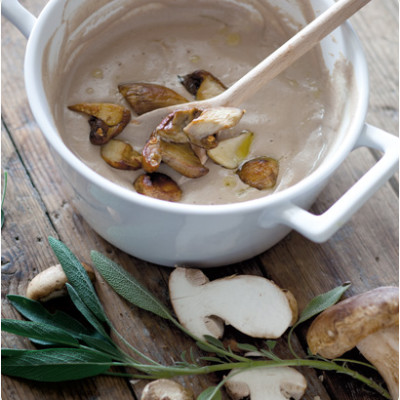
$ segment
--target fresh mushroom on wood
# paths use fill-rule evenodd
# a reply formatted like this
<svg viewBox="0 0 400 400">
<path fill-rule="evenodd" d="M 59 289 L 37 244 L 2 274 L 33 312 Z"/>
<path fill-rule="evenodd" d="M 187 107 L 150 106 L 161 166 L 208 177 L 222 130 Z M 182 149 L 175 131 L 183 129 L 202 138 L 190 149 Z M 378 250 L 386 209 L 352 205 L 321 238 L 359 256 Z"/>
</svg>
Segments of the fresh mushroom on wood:
<svg viewBox="0 0 400 400">
<path fill-rule="evenodd" d="M 230 397 L 234 400 L 246 399 L 250 397 L 251 400 L 274 400 L 301 399 L 307 387 L 307 382 L 303 375 L 295 369 L 288 367 L 259 367 L 261 368 L 248 369 L 241 371 L 232 370 L 228 375 L 228 379 L 224 385 Z"/>
<path fill-rule="evenodd" d="M 196 336 L 202 338 L 205 334 L 218 338 L 222 337 L 224 329 L 224 324 L 229 324 L 238 330 L 250 336 L 260 338 L 279 338 L 285 331 L 297 318 L 297 304 L 293 299 L 291 293 L 281 289 L 271 281 L 259 276 L 244 275 L 232 276 L 210 282 L 201 270 L 178 267 L 170 274 L 169 285 L 170 298 L 175 312 L 181 324 Z"/>
<path fill-rule="evenodd" d="M 194 396 L 192 392 L 181 385 L 177 382 L 169 379 L 158 379 L 147 384 L 143 390 L 141 400 L 194 400 Z"/>
<path fill-rule="evenodd" d="M 317 353 L 326 358 L 333 359 L 338 357 L 355 347 L 375 366 L 385 381 L 393 399 L 399 399 L 399 289 L 395 287 L 381 287 L 349 298 L 325 310 L 312 323 L 307 333 L 307 343 L 313 355 Z"/>
<path fill-rule="evenodd" d="M 60 264 L 57 264 L 46 269 L 41 272 L 32 279 L 28 285 L 25 296 L 33 300 L 43 301 L 47 301 L 54 298 L 60 297 L 67 294 L 66 284 L 68 280 Z M 82 264 L 88 274 L 89 277 L 92 281 L 96 278 L 92 267 L 82 262 Z"/>
</svg>

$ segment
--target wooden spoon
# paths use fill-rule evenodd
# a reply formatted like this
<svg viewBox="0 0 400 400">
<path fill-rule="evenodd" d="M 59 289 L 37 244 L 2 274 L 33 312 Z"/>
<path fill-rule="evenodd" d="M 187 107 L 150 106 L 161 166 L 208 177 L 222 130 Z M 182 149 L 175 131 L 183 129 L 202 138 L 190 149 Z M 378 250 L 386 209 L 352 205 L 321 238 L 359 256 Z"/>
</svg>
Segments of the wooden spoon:
<svg viewBox="0 0 400 400">
<path fill-rule="evenodd" d="M 142 115 L 133 121 L 151 133 L 166 115 L 177 109 L 186 109 L 196 107 L 200 109 L 222 106 L 232 106 L 237 107 L 254 94 L 262 87 L 306 53 L 314 46 L 335 29 L 364 6 L 372 0 L 340 0 L 307 25 L 284 44 L 253 68 L 238 81 L 221 94 L 210 99 L 192 102 L 161 108 Z"/>
</svg>

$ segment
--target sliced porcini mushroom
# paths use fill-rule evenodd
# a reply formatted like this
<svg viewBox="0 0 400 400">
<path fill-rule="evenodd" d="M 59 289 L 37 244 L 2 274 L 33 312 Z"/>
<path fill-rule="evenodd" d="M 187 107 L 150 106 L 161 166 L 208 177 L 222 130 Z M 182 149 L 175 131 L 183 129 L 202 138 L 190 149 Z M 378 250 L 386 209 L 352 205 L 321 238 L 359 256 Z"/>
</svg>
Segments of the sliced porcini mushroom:
<svg viewBox="0 0 400 400">
<path fill-rule="evenodd" d="M 237 172 L 240 179 L 245 183 L 252 187 L 262 190 L 269 189 L 273 188 L 276 184 L 277 179 L 279 172 L 279 162 L 273 158 L 267 157 L 258 157 L 244 163 Z"/>
<path fill-rule="evenodd" d="M 211 98 L 216 96 L 225 91 L 227 88 L 221 81 L 208 71 L 202 70 L 198 70 L 186 75 L 178 77 L 183 86 L 192 94 L 195 96 L 196 100 L 203 100 Z"/>
<path fill-rule="evenodd" d="M 144 388 L 142 393 L 141 400 L 194 400 L 194 394 L 188 389 L 187 389 L 177 382 L 169 379 L 158 379 L 147 384 Z"/>
<path fill-rule="evenodd" d="M 153 173 L 153 172 L 157 171 L 162 161 L 162 156 L 160 142 L 160 137 L 154 132 L 153 132 L 143 148 L 142 153 L 142 166 L 145 171 L 149 173 Z"/>
<path fill-rule="evenodd" d="M 46 301 L 63 296 L 67 294 L 66 284 L 68 280 L 60 264 L 58 264 L 45 269 L 34 277 L 27 286 L 26 295 L 29 298 L 33 300 Z M 83 263 L 82 264 L 88 274 L 89 278 L 93 281 L 96 278 L 92 267 L 87 264 Z"/>
<path fill-rule="evenodd" d="M 119 90 L 135 112 L 139 115 L 160 108 L 188 102 L 188 100 L 171 89 L 161 85 L 149 83 L 135 82 L 131 83 L 126 83 L 118 85 Z"/>
<path fill-rule="evenodd" d="M 176 202 L 180 201 L 182 195 L 182 191 L 174 180 L 164 174 L 155 172 L 150 174 L 143 174 L 138 177 L 137 178 L 134 183 L 134 187 L 138 193 L 151 197 L 158 199 L 167 201 Z"/>
<path fill-rule="evenodd" d="M 225 384 L 226 391 L 232 400 L 248 399 L 255 400 L 274 400 L 301 399 L 305 392 L 307 387 L 307 382 L 303 375 L 295 369 L 288 367 L 259 367 L 261 368 L 248 369 L 240 371 L 232 370 L 228 375 L 228 379 Z"/>
<path fill-rule="evenodd" d="M 120 133 L 127 125 L 131 119 L 131 114 L 129 110 L 121 105 L 109 103 L 83 103 L 67 106 L 70 110 L 83 113 L 92 117 L 89 119 L 90 131 L 90 142 L 95 145 L 101 145 L 106 143 Z"/>
<path fill-rule="evenodd" d="M 248 131 L 244 131 L 238 136 L 234 137 L 224 140 L 219 141 L 218 145 L 214 148 L 207 151 L 207 156 L 211 159 L 216 163 L 226 168 L 231 169 L 236 169 L 244 160 L 248 156 L 251 144 L 254 136 L 252 132 Z"/>
<path fill-rule="evenodd" d="M 393 399 L 399 399 L 399 289 L 395 287 L 380 287 L 364 293 L 348 298 L 325 310 L 313 321 L 307 333 L 307 342 L 312 354 L 319 354 L 325 358 L 334 359 L 355 347 L 375 366 L 387 384 L 389 392 Z"/>
<path fill-rule="evenodd" d="M 193 150 L 189 143 L 171 143 L 160 140 L 160 145 L 162 157 L 162 161 L 176 171 L 189 178 L 198 178 L 208 173 L 208 168 L 203 165 Z"/>
<path fill-rule="evenodd" d="M 183 130 L 193 119 L 200 115 L 200 111 L 195 108 L 185 110 L 178 110 L 174 112 L 169 114 L 156 128 L 156 132 L 162 139 L 170 142 L 179 143 L 185 143 L 189 142 L 189 138 Z"/>
<path fill-rule="evenodd" d="M 183 130 L 188 136 L 191 143 L 209 149 L 216 147 L 218 143 L 214 135 L 220 131 L 234 127 L 240 121 L 245 111 L 234 107 L 215 107 L 203 110 L 199 116 L 191 121 Z"/>
<path fill-rule="evenodd" d="M 293 305 L 288 299 L 287 294 L 271 281 L 262 277 L 246 275 L 233 276 L 215 280 L 210 282 L 201 270 L 195 269 L 178 267 L 171 274 L 169 280 L 169 289 L 171 302 L 180 323 L 196 336 L 202 338 L 205 334 L 218 338 L 222 337 L 224 329 L 224 323 L 232 326 L 243 333 L 256 338 L 279 338 L 293 322 L 293 315 L 298 312 L 293 309 Z"/>
<path fill-rule="evenodd" d="M 116 139 L 112 139 L 106 144 L 101 147 L 100 153 L 103 160 L 111 166 L 118 169 L 127 170 L 136 170 L 142 168 L 142 155 L 133 148 L 130 144 Z"/>
</svg>

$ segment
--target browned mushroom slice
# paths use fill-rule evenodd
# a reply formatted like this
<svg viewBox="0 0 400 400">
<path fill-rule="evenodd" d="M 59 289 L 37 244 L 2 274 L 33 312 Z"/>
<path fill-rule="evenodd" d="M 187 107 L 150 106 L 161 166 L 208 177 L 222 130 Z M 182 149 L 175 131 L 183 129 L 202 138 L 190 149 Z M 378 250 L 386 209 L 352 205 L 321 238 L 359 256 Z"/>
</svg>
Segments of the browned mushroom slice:
<svg viewBox="0 0 400 400">
<path fill-rule="evenodd" d="M 245 183 L 260 190 L 269 189 L 274 187 L 276 183 L 279 170 L 279 165 L 278 161 L 272 158 L 266 157 L 258 157 L 244 163 L 238 171 L 238 174 L 241 180 Z"/>
<path fill-rule="evenodd" d="M 189 178 L 197 178 L 203 176 L 208 173 L 209 170 L 202 164 L 190 145 L 189 143 L 172 143 L 161 140 L 160 144 L 162 156 L 162 161 L 176 171 Z"/>
<path fill-rule="evenodd" d="M 224 129 L 228 129 L 234 126 L 239 122 L 245 112 L 240 109 L 232 107 L 216 107 L 214 108 L 206 109 L 196 118 L 191 121 L 183 130 L 188 135 L 190 142 L 203 148 L 210 149 L 216 147 L 218 144 L 217 140 L 213 135 Z"/>
<path fill-rule="evenodd" d="M 136 113 L 140 115 L 153 110 L 164 107 L 188 102 L 188 100 L 171 89 L 157 84 L 135 82 L 117 85 L 120 92 L 128 102 Z"/>
<path fill-rule="evenodd" d="M 100 153 L 102 158 L 111 166 L 118 169 L 127 170 L 136 170 L 141 168 L 142 164 L 142 155 L 132 148 L 130 144 L 116 139 L 112 139 L 106 144 L 101 147 Z"/>
<path fill-rule="evenodd" d="M 184 133 L 183 128 L 187 126 L 193 119 L 200 115 L 200 111 L 195 108 L 187 110 L 178 110 L 174 112 L 169 114 L 159 125 L 156 129 L 157 134 L 164 140 L 171 142 L 178 143 L 187 143 L 189 140 L 188 136 Z"/>
<path fill-rule="evenodd" d="M 160 139 L 158 135 L 153 132 L 143 148 L 142 153 L 143 158 L 142 161 L 142 166 L 145 171 L 151 173 L 156 171 L 159 167 L 161 163 L 162 159 L 161 149 L 160 144 Z"/>
<path fill-rule="evenodd" d="M 117 104 L 107 103 L 82 103 L 69 106 L 70 110 L 79 112 L 92 116 L 89 120 L 90 129 L 90 142 L 95 145 L 101 145 L 106 143 L 111 139 L 118 135 L 126 126 L 129 122 L 131 118 L 131 114 L 129 110 L 122 106 Z"/>
<path fill-rule="evenodd" d="M 182 195 L 182 192 L 176 182 L 166 175 L 161 173 L 156 173 L 140 175 L 134 182 L 134 187 L 138 193 L 151 197 L 172 202 L 176 202 L 180 200 Z"/>
<path fill-rule="evenodd" d="M 180 81 L 185 88 L 192 94 L 195 96 L 196 100 L 202 100 L 214 97 L 218 95 L 227 89 L 227 88 L 222 82 L 209 72 L 204 70 L 197 70 L 185 76 L 179 76 Z"/>
</svg>

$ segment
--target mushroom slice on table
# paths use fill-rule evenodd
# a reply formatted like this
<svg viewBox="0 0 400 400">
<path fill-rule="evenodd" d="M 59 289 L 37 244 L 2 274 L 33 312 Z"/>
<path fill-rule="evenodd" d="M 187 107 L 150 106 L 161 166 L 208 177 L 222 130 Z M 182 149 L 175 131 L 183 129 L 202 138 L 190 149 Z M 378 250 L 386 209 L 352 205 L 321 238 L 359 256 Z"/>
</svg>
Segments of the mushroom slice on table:
<svg viewBox="0 0 400 400">
<path fill-rule="evenodd" d="M 199 116 L 191 121 L 183 130 L 188 136 L 191 143 L 209 149 L 216 147 L 218 143 L 214 135 L 220 131 L 234 127 L 238 124 L 244 114 L 244 110 L 233 107 L 216 107 L 203 110 Z"/>
<path fill-rule="evenodd" d="M 88 120 L 91 129 L 90 132 L 90 142 L 95 145 L 101 145 L 106 143 L 120 133 L 127 125 L 131 119 L 131 114 L 129 110 L 121 105 L 109 103 L 83 103 L 67 106 L 70 110 L 83 113 L 92 117 Z"/>
<path fill-rule="evenodd" d="M 100 152 L 101 156 L 105 162 L 114 168 L 118 169 L 127 170 L 136 170 L 142 168 L 142 155 L 138 152 L 134 150 L 130 144 L 116 139 L 113 139 L 101 147 L 101 151 Z"/>
<path fill-rule="evenodd" d="M 238 400 L 248 398 L 252 400 L 283 400 L 294 399 L 299 400 L 304 394 L 307 387 L 307 382 L 303 375 L 295 369 L 288 367 L 259 367 L 261 368 L 248 369 L 241 371 L 233 370 L 228 375 L 228 379 L 225 384 L 226 391 L 233 400 Z"/>
<path fill-rule="evenodd" d="M 317 353 L 326 358 L 333 359 L 338 357 L 355 347 L 375 366 L 385 381 L 392 398 L 398 400 L 399 394 L 399 289 L 395 287 L 380 287 L 370 291 L 351 297 L 325 310 L 312 323 L 307 333 L 307 343 L 313 355 Z"/>
<path fill-rule="evenodd" d="M 34 277 L 27 286 L 26 295 L 29 298 L 33 300 L 46 301 L 63 296 L 67 294 L 66 284 L 68 281 L 67 277 L 59 263 L 46 269 L 41 272 Z M 85 263 L 81 263 L 92 281 L 96 278 L 92 267 Z"/>
<path fill-rule="evenodd" d="M 141 396 L 141 400 L 194 400 L 194 396 L 192 392 L 181 385 L 177 382 L 170 379 L 157 379 L 147 384 L 144 388 Z"/>
<path fill-rule="evenodd" d="M 172 202 L 176 202 L 180 200 L 182 195 L 182 191 L 174 180 L 168 176 L 164 174 L 155 172 L 150 174 L 143 174 L 137 177 L 134 183 L 134 187 L 138 193 L 151 197 Z"/>
<path fill-rule="evenodd" d="M 188 102 L 188 100 L 171 89 L 161 85 L 149 83 L 135 82 L 131 83 L 126 83 L 118 85 L 119 90 L 135 112 L 139 115 L 160 108 Z"/>
<path fill-rule="evenodd" d="M 169 289 L 171 302 L 180 323 L 196 336 L 202 338 L 205 334 L 218 338 L 222 337 L 224 329 L 224 324 L 229 324 L 243 333 L 256 338 L 279 338 L 297 318 L 297 303 L 293 304 L 293 296 L 290 296 L 271 281 L 259 276 L 244 275 L 232 276 L 210 282 L 201 270 L 195 269 L 178 267 L 171 274 L 169 280 Z"/>
<path fill-rule="evenodd" d="M 227 88 L 221 81 L 208 71 L 202 70 L 197 70 L 193 72 L 184 76 L 179 76 L 180 81 L 185 88 L 192 94 L 195 96 L 196 100 L 203 100 L 211 98 L 216 96 L 225 91 Z"/>
<path fill-rule="evenodd" d="M 198 178 L 208 173 L 208 168 L 203 165 L 189 143 L 171 143 L 160 140 L 160 145 L 162 157 L 162 161 L 176 171 L 189 178 Z"/>
</svg>

